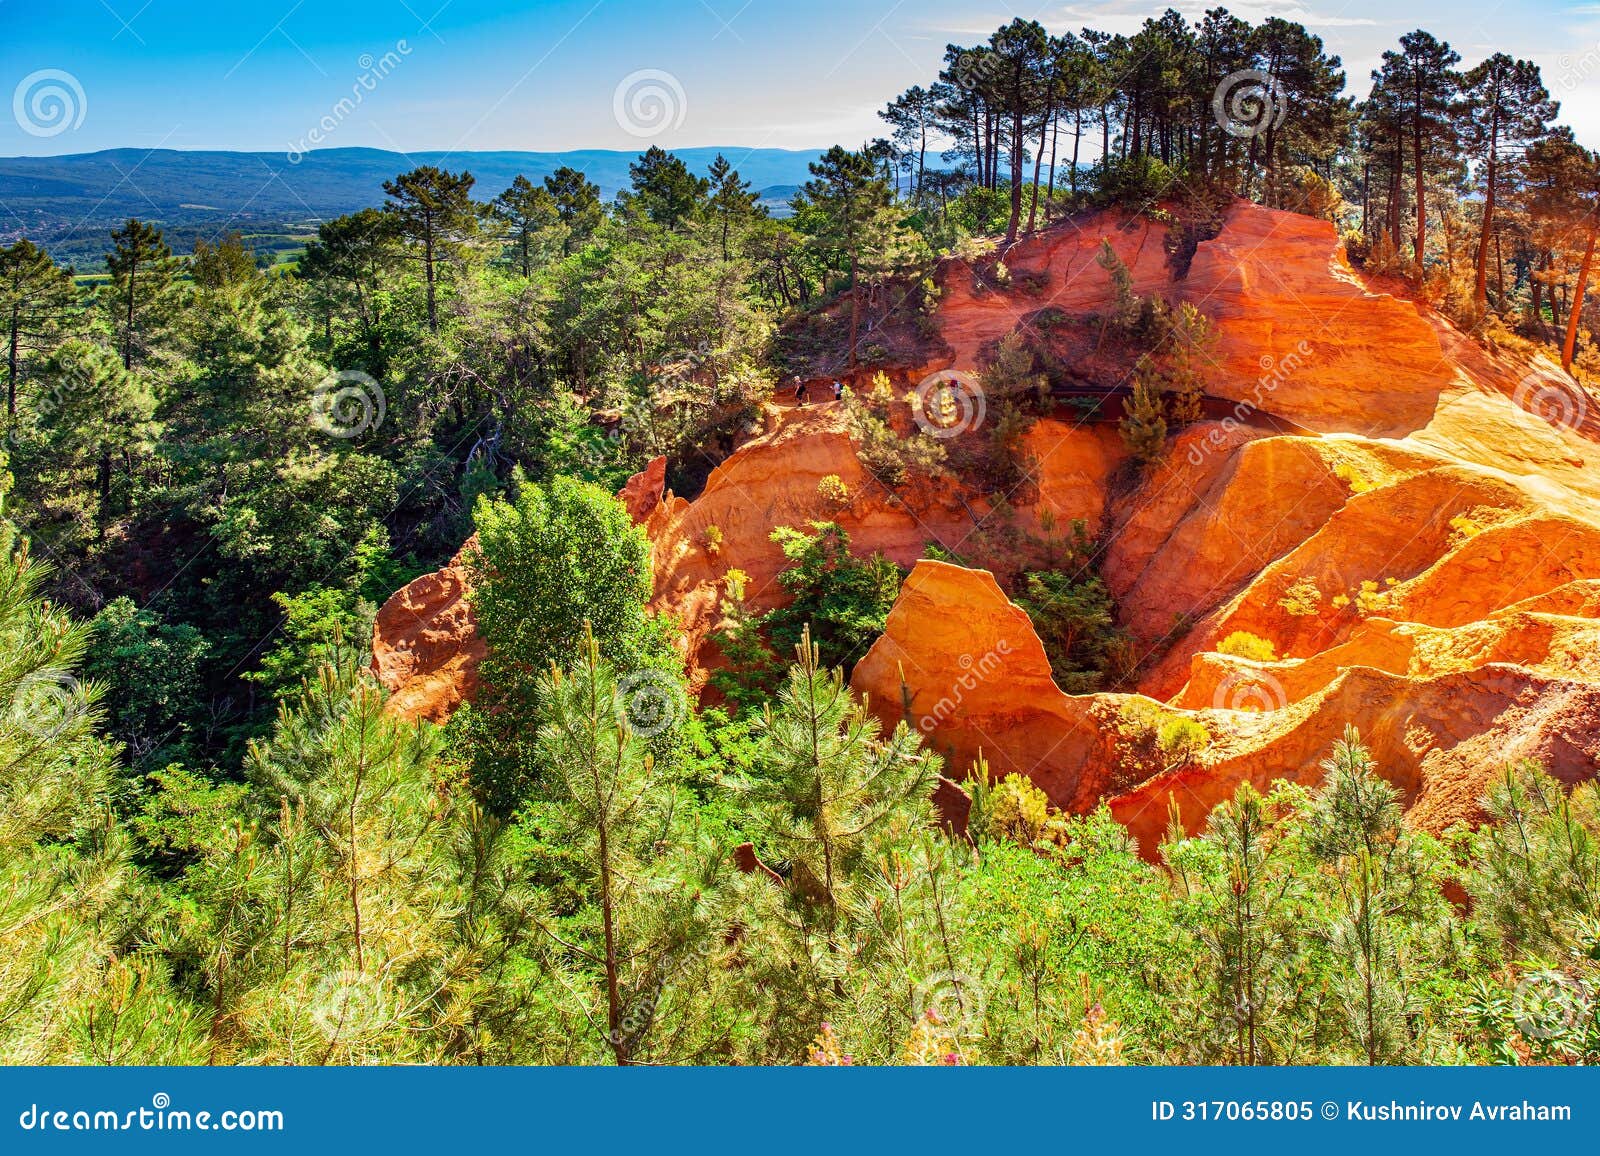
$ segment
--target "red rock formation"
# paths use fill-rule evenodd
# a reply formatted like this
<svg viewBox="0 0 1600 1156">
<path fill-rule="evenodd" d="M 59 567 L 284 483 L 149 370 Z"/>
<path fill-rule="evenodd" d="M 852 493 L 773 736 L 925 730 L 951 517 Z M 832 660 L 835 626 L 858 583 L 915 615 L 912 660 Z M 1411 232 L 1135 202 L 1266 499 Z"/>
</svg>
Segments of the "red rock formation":
<svg viewBox="0 0 1600 1156">
<path fill-rule="evenodd" d="M 681 623 L 692 670 L 717 662 L 713 633 L 728 572 L 742 570 L 754 609 L 778 605 L 783 559 L 771 531 L 827 518 L 843 525 L 861 552 L 879 550 L 912 570 L 882 637 L 856 667 L 851 682 L 889 724 L 906 716 L 961 773 L 981 749 L 996 771 L 1030 774 L 1060 806 L 1081 811 L 1104 799 L 1150 849 L 1175 802 L 1191 827 L 1243 782 L 1314 781 L 1333 741 L 1352 723 L 1406 797 L 1412 821 L 1432 829 L 1473 816 L 1484 785 L 1508 758 L 1536 757 L 1568 780 L 1594 773 L 1600 738 L 1600 405 L 1546 360 L 1478 346 L 1426 307 L 1371 287 L 1349 266 L 1329 223 L 1238 203 L 1178 280 L 1168 264 L 1163 223 L 1102 213 L 1025 240 L 1006 254 L 1009 285 L 996 285 L 959 260 L 945 263 L 938 320 L 951 360 L 893 374 L 906 387 L 931 368 L 979 369 L 988 347 L 1045 306 L 1087 315 L 1104 308 L 1110 281 L 1094 260 L 1104 237 L 1130 267 L 1137 291 L 1195 303 L 1214 321 L 1207 392 L 1239 401 L 1236 419 L 1183 430 L 1163 465 L 1133 485 L 1114 428 L 1043 419 L 1028 434 L 1033 483 L 1009 495 L 1010 525 L 998 526 L 984 497 L 953 482 L 890 493 L 862 466 L 836 405 L 768 411 L 765 429 L 717 467 L 693 502 L 668 494 L 658 458 L 620 494 L 652 540 L 656 609 Z M 1079 517 L 1109 532 L 1103 570 L 1128 630 L 1149 661 L 1139 687 L 1145 696 L 1062 694 L 1031 625 L 989 572 L 919 560 L 930 542 L 981 560 L 1004 578 L 1027 562 L 1047 510 L 1058 526 Z M 467 694 L 480 651 L 458 565 L 396 594 L 380 615 L 373 662 L 402 714 L 440 719 Z M 1127 709 L 1195 718 L 1211 737 L 1193 764 L 1164 770 Z M 1257 634 L 1278 656 L 1265 664 L 1217 653 L 1231 633 Z M 1316 435 L 1274 436 L 1245 420 L 1257 406 Z M 842 502 L 817 489 L 830 474 L 846 487 Z"/>
<path fill-rule="evenodd" d="M 379 611 L 374 625 L 372 671 L 391 694 L 386 710 L 402 718 L 444 723 L 463 701 L 469 701 L 476 691 L 478 666 L 487 651 L 477 632 L 468 596 L 470 588 L 462 556 L 476 547 L 476 538 L 470 539 L 446 568 L 416 579 L 391 597 Z"/>
<path fill-rule="evenodd" d="M 662 503 L 664 497 L 667 460 L 665 456 L 658 456 L 651 461 L 644 470 L 632 476 L 617 495 L 636 525 L 646 523 Z"/>
</svg>

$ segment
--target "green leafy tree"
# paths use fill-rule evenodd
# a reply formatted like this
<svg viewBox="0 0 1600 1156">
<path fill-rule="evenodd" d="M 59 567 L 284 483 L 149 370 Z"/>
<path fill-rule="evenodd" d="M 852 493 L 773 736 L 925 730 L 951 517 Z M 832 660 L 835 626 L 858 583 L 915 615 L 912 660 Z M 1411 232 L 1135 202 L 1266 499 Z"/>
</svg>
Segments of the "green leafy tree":
<svg viewBox="0 0 1600 1156">
<path fill-rule="evenodd" d="M 777 580 L 791 596 L 790 604 L 768 614 L 762 621 L 766 633 L 780 653 L 799 644 L 803 637 L 812 640 L 829 666 L 856 661 L 881 631 L 898 592 L 902 576 L 896 565 L 878 552 L 865 559 L 850 554 L 850 535 L 833 522 L 812 522 L 809 532 L 781 526 L 772 536 L 790 563 Z"/>
<path fill-rule="evenodd" d="M 480 500 L 476 511 L 477 545 L 465 557 L 473 577 L 473 608 L 489 653 L 481 668 L 488 695 L 473 720 L 487 729 L 480 746 L 479 772 L 490 780 L 481 784 L 494 810 L 510 813 L 542 774 L 538 754 L 527 741 L 540 713 L 550 667 L 565 668 L 577 657 L 576 642 L 588 629 L 601 655 L 622 678 L 635 677 L 628 700 L 663 724 L 652 737 L 658 751 L 669 750 L 682 714 L 681 663 L 665 641 L 660 625 L 645 612 L 652 581 L 648 542 L 616 499 L 595 486 L 560 476 L 546 486 L 523 485 L 515 500 Z"/>
<path fill-rule="evenodd" d="M 83 662 L 86 674 L 111 691 L 108 725 L 133 759 L 159 765 L 172 760 L 163 751 L 185 756 L 190 739 L 203 724 L 206 696 L 204 679 L 208 642 L 194 625 L 166 623 L 154 612 L 138 609 L 130 598 L 121 597 L 108 604 L 91 622 L 91 642 Z"/>
</svg>

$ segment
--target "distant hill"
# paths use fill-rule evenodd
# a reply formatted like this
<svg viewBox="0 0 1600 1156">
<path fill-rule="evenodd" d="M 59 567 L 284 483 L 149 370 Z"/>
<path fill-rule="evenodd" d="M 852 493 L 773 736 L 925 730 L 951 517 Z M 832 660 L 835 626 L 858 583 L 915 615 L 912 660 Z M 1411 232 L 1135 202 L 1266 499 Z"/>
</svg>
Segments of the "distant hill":
<svg viewBox="0 0 1600 1156">
<path fill-rule="evenodd" d="M 584 171 L 608 199 L 628 183 L 628 166 L 639 154 L 626 151 L 399 153 L 370 149 L 313 150 L 293 161 L 282 152 L 264 153 L 122 149 L 68 156 L 0 158 L 0 202 L 11 211 L 0 217 L 0 241 L 26 235 L 81 271 L 99 268 L 108 230 L 133 215 L 163 227 L 175 252 L 189 252 L 195 239 L 231 230 L 245 234 L 260 252 L 295 250 L 320 221 L 383 202 L 382 182 L 419 165 L 433 164 L 474 173 L 482 200 L 498 194 L 519 174 L 537 181 L 565 164 Z M 674 150 L 695 172 L 703 172 L 721 152 L 761 194 L 764 203 L 781 213 L 819 151 L 706 147 Z"/>
</svg>

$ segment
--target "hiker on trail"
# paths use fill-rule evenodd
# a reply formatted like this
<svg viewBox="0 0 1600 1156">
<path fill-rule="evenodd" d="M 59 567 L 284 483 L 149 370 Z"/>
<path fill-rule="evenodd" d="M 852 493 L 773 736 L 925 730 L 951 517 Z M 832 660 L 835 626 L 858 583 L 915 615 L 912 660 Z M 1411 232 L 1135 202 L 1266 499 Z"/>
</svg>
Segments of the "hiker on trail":
<svg viewBox="0 0 1600 1156">
<path fill-rule="evenodd" d="M 796 389 L 796 401 L 798 406 L 802 408 L 806 407 L 808 399 L 808 387 L 804 384 L 799 384 Z"/>
<path fill-rule="evenodd" d="M 843 386 L 839 380 L 835 379 L 832 387 L 834 400 L 838 401 L 842 398 Z"/>
</svg>

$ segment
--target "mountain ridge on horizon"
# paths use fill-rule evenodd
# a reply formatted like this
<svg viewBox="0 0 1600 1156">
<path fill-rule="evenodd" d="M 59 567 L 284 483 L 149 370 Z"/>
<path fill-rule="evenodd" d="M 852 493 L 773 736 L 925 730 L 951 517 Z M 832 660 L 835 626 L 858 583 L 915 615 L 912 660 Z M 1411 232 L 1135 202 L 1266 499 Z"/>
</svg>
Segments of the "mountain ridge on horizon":
<svg viewBox="0 0 1600 1156">
<path fill-rule="evenodd" d="M 294 247 L 290 236 L 317 222 L 383 203 L 383 182 L 418 165 L 437 164 L 473 172 L 482 199 L 493 198 L 520 174 L 536 181 L 565 165 L 582 170 L 608 200 L 629 182 L 628 167 L 648 145 L 639 149 L 501 150 L 402 152 L 361 147 L 315 149 L 300 155 L 284 152 L 120 148 L 44 157 L 0 157 L 0 243 L 27 236 L 80 269 L 99 261 L 108 228 L 135 216 L 163 227 L 175 251 L 188 252 L 195 239 L 235 231 L 278 239 L 260 247 L 280 251 Z M 808 176 L 808 166 L 823 150 L 700 146 L 670 150 L 701 173 L 719 153 L 727 157 L 771 207 L 781 207 Z"/>
</svg>

